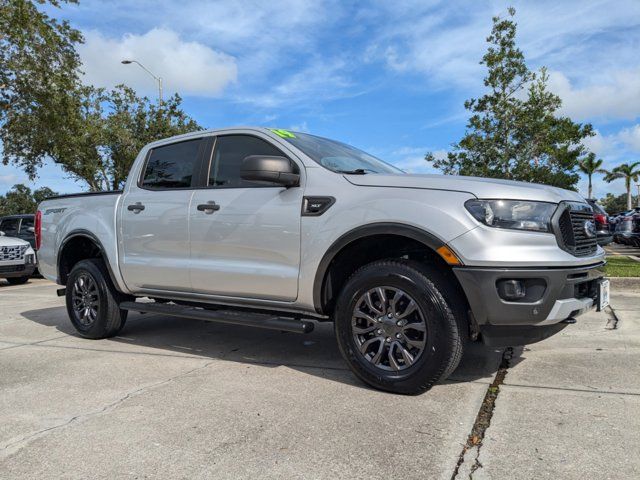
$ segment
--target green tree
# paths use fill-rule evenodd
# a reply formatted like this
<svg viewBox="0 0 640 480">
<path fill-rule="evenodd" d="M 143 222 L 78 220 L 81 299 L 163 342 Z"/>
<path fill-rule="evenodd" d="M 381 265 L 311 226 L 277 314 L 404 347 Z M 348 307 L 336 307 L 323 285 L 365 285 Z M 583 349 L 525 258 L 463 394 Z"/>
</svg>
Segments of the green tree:
<svg viewBox="0 0 640 480">
<path fill-rule="evenodd" d="M 80 100 L 71 123 L 67 141 L 54 151 L 52 159 L 75 178 L 86 182 L 92 191 L 115 189 L 121 188 L 126 180 L 130 167 L 143 146 L 156 140 L 201 129 L 201 127 L 181 109 L 181 98 L 176 94 L 159 105 L 151 101 L 146 97 L 139 97 L 131 88 L 121 85 L 110 91 L 86 88 L 84 97 Z"/>
<path fill-rule="evenodd" d="M 138 96 L 130 88 L 119 86 L 110 91 L 83 85 L 79 82 L 80 61 L 75 48 L 82 40 L 81 34 L 66 22 L 59 22 L 40 11 L 38 5 L 50 5 L 58 8 L 63 3 L 77 3 L 77 0 L 0 0 L 0 134 L 4 165 L 12 164 L 24 170 L 32 180 L 46 161 L 53 161 L 74 179 L 85 182 L 91 191 L 115 189 L 122 187 L 131 164 L 142 147 L 151 141 L 199 129 L 199 125 L 182 110 L 180 97 L 176 94 L 160 105 Z"/>
<path fill-rule="evenodd" d="M 610 171 L 606 172 L 605 181 L 611 182 L 617 179 L 625 179 L 625 184 L 627 200 L 627 209 L 632 209 L 632 195 L 631 191 L 632 185 L 632 181 L 637 183 L 640 176 L 640 165 L 640 161 L 630 164 L 622 164 L 614 168 Z"/>
<path fill-rule="evenodd" d="M 104 114 L 103 139 L 100 149 L 102 171 L 106 172 L 104 183 L 114 189 L 121 188 L 126 180 L 128 173 L 133 162 L 140 151 L 146 144 L 164 138 L 203 129 L 197 122 L 184 112 L 181 107 L 182 100 L 179 95 L 175 94 L 160 105 L 152 102 L 146 97 L 138 97 L 133 90 L 125 86 L 121 85 L 107 94 L 107 109 Z"/>
<path fill-rule="evenodd" d="M 579 162 L 578 166 L 581 172 L 588 176 L 588 198 L 592 198 L 592 176 L 596 173 L 607 173 L 606 170 L 601 169 L 603 161 L 602 159 L 596 159 L 596 155 L 592 152 L 591 152 L 586 155 L 586 157 Z"/>
<path fill-rule="evenodd" d="M 28 174 L 33 178 L 40 159 L 50 153 L 53 145 L 60 140 L 59 134 L 67 115 L 69 105 L 79 84 L 78 76 L 80 60 L 74 46 L 82 41 L 82 35 L 65 21 L 59 22 L 39 10 L 37 6 L 48 5 L 59 8 L 62 3 L 77 3 L 76 0 L 0 0 L 0 138 L 3 144 L 3 163 L 7 164 L 11 160 L 20 160 Z"/>
<path fill-rule="evenodd" d="M 79 87 L 76 95 L 70 101 L 64 124 L 61 128 L 56 142 L 52 143 L 46 155 L 17 155 L 11 158 L 12 163 L 24 169 L 32 178 L 47 159 L 54 162 L 73 178 L 86 183 L 90 191 L 118 189 L 123 186 L 132 163 L 143 146 L 155 140 L 200 129 L 201 127 L 181 109 L 181 99 L 177 94 L 164 101 L 161 105 L 155 104 L 146 97 L 139 97 L 131 88 L 121 85 L 110 91 L 86 86 Z"/>
<path fill-rule="evenodd" d="M 17 214 L 34 213 L 38 204 L 48 198 L 58 194 L 46 186 L 33 191 L 28 187 L 22 184 L 15 184 L 4 196 L 0 196 L 0 216 Z"/>
<path fill-rule="evenodd" d="M 599 202 L 603 207 L 609 214 L 614 214 L 619 212 L 628 210 L 627 205 L 627 195 L 625 194 L 615 195 L 611 193 L 607 193 L 606 196 L 600 199 Z"/>
<path fill-rule="evenodd" d="M 565 188 L 574 188 L 580 176 L 575 171 L 580 158 L 586 153 L 581 141 L 594 133 L 590 124 L 580 125 L 567 118 L 555 115 L 561 104 L 560 98 L 547 90 L 548 75 L 544 67 L 537 75 L 527 68 L 522 51 L 516 45 L 515 9 L 509 8 L 507 18 L 493 17 L 493 29 L 487 40 L 489 47 L 481 62 L 488 70 L 483 84 L 490 90 L 483 97 L 467 100 L 464 107 L 472 113 L 467 125 L 466 133 L 445 159 L 436 159 L 431 153 L 427 153 L 426 160 L 445 173 L 510 179 L 549 184 Z"/>
</svg>

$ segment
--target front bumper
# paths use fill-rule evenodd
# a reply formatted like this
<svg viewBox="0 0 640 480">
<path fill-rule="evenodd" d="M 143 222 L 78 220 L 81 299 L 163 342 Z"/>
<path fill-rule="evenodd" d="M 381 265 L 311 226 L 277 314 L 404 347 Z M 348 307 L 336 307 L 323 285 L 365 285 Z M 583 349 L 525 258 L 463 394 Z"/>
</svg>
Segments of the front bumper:
<svg viewBox="0 0 640 480">
<path fill-rule="evenodd" d="M 473 316 L 483 336 L 495 336 L 502 332 L 511 332 L 513 339 L 524 338 L 519 345 L 541 340 L 564 328 L 566 319 L 571 319 L 593 308 L 598 296 L 598 282 L 604 275 L 603 269 L 604 261 L 593 265 L 570 268 L 563 267 L 559 268 L 532 269 L 528 268 L 508 268 L 462 267 L 453 269 L 466 295 Z M 517 280 L 527 286 L 527 296 L 519 300 L 507 301 L 499 294 L 498 283 L 505 280 Z M 525 337 L 532 337 L 528 341 Z"/>
<path fill-rule="evenodd" d="M 0 262 L 0 278 L 9 278 L 31 276 L 35 270 L 36 266 L 36 255 L 30 247 L 22 258 L 13 260 Z"/>
<path fill-rule="evenodd" d="M 35 269 L 35 264 L 26 264 L 22 263 L 20 264 L 6 265 L 0 264 L 0 278 L 9 278 L 31 276 Z"/>
</svg>

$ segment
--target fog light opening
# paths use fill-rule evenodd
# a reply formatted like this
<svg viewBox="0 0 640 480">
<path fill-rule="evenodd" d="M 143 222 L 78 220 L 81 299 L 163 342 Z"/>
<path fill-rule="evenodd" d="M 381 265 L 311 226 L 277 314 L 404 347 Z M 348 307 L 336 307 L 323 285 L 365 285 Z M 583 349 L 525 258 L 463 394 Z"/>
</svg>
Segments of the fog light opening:
<svg viewBox="0 0 640 480">
<path fill-rule="evenodd" d="M 523 281 L 511 279 L 513 280 L 503 280 L 498 283 L 498 288 L 500 296 L 505 300 L 512 300 L 510 301 L 521 299 L 526 296 L 526 289 Z"/>
</svg>

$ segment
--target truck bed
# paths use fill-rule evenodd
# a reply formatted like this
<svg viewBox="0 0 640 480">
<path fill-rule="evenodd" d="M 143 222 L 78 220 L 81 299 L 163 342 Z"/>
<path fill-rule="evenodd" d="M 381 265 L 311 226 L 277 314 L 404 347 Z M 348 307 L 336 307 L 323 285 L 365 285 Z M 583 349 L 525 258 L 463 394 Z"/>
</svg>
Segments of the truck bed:
<svg viewBox="0 0 640 480">
<path fill-rule="evenodd" d="M 57 259 L 65 241 L 80 233 L 85 234 L 89 233 L 98 240 L 107 254 L 107 258 L 113 263 L 109 266 L 114 272 L 118 272 L 117 261 L 117 246 L 116 223 L 117 207 L 121 197 L 122 191 L 109 191 L 105 192 L 94 192 L 63 195 L 48 199 L 40 204 L 38 209 L 42 214 L 42 243 L 38 253 L 39 270 L 46 279 L 57 281 Z"/>
</svg>

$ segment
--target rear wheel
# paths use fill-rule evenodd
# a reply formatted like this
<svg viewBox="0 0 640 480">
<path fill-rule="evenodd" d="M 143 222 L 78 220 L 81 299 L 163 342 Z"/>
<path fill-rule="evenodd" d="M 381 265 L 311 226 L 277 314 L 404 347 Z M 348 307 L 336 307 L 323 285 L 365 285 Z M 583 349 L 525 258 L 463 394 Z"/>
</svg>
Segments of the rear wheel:
<svg viewBox="0 0 640 480">
<path fill-rule="evenodd" d="M 336 334 L 341 353 L 355 374 L 366 383 L 378 389 L 405 394 L 418 394 L 428 390 L 439 380 L 449 375 L 456 367 L 461 358 L 466 334 L 465 319 L 456 319 L 452 303 L 463 300 L 456 297 L 448 282 L 437 271 L 417 262 L 406 260 L 383 260 L 366 265 L 355 273 L 346 284 L 337 301 L 334 318 Z"/>
<path fill-rule="evenodd" d="M 114 287 L 104 264 L 100 259 L 89 259 L 78 262 L 73 268 L 67 279 L 66 292 L 66 304 L 69 318 L 79 334 L 86 338 L 97 339 L 115 336 L 124 326 L 128 312 L 120 309 L 118 305 L 122 296 Z"/>
<path fill-rule="evenodd" d="M 27 283 L 30 277 L 26 276 L 22 277 L 13 277 L 7 278 L 7 281 L 12 285 L 21 285 Z"/>
</svg>

